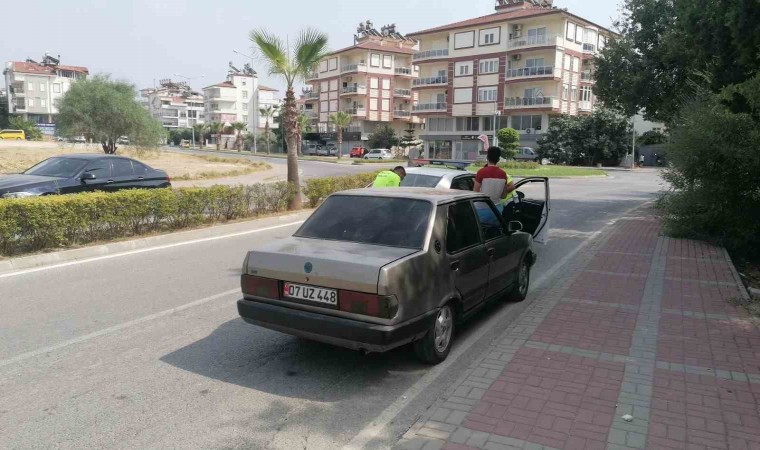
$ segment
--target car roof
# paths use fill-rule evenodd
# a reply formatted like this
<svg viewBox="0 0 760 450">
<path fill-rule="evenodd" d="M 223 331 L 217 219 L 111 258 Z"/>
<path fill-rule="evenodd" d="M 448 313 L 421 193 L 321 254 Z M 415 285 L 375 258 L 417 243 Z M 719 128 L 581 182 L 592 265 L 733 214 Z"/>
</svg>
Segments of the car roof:
<svg viewBox="0 0 760 450">
<path fill-rule="evenodd" d="M 468 191 L 430 188 L 411 187 L 401 188 L 373 188 L 359 189 L 344 191 L 332 194 L 338 196 L 342 196 L 402 198 L 406 199 L 423 200 L 438 204 L 446 203 L 457 200 L 473 198 L 488 198 L 485 194 Z"/>
<path fill-rule="evenodd" d="M 76 154 L 71 154 L 57 155 L 53 157 L 61 157 L 66 158 L 71 157 L 71 158 L 92 160 L 96 159 L 107 158 L 115 158 L 128 159 L 132 160 L 132 158 L 125 157 L 125 156 L 104 154 L 92 153 L 80 153 Z"/>
<path fill-rule="evenodd" d="M 426 167 L 413 167 L 407 168 L 405 170 L 407 174 L 414 174 L 428 176 L 436 176 L 447 179 L 453 179 L 460 176 L 475 176 L 471 172 L 459 170 L 450 169 L 446 168 Z"/>
</svg>

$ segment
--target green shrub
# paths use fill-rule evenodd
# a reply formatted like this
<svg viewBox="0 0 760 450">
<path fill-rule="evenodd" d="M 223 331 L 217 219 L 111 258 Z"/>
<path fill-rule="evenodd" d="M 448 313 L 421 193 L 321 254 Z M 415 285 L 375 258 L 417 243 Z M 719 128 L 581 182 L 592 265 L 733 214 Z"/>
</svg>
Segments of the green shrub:
<svg viewBox="0 0 760 450">
<path fill-rule="evenodd" d="M 541 166 L 540 164 L 532 161 L 522 161 L 510 160 L 508 161 L 501 161 L 497 166 L 508 172 L 510 169 L 529 170 L 538 170 Z M 486 160 L 481 160 L 474 164 L 475 165 L 470 167 L 473 169 L 478 170 L 486 165 Z"/>
<path fill-rule="evenodd" d="M 335 192 L 352 189 L 364 188 L 373 182 L 378 172 L 369 172 L 360 174 L 338 177 L 308 179 L 305 184 L 304 193 L 309 202 L 310 207 L 314 208 L 330 195 Z"/>
<path fill-rule="evenodd" d="M 133 190 L 110 193 L 101 192 L 72 195 L 0 200 L 0 254 L 7 255 L 73 246 L 104 240 L 108 240 L 237 219 L 278 212 L 285 211 L 296 190 L 290 184 L 283 182 L 248 186 L 215 186 L 208 188 Z"/>
</svg>

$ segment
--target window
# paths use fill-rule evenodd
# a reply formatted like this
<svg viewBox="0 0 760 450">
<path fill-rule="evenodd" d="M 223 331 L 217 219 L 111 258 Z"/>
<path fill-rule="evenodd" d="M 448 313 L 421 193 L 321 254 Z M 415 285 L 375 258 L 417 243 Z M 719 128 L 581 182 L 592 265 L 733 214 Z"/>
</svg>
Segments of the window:
<svg viewBox="0 0 760 450">
<path fill-rule="evenodd" d="M 573 60 L 573 72 L 577 72 L 580 70 L 581 62 L 580 58 L 578 57 L 574 57 Z"/>
<path fill-rule="evenodd" d="M 462 202 L 449 206 L 446 237 L 446 251 L 450 254 L 455 254 L 481 243 L 480 240 L 479 226 L 476 220 L 471 204 L 468 202 Z"/>
<path fill-rule="evenodd" d="M 330 80 L 329 85 L 329 90 L 332 91 L 337 91 L 338 89 L 338 80 L 336 79 L 332 80 Z"/>
<path fill-rule="evenodd" d="M 249 104 L 245 103 L 243 105 L 243 111 L 246 111 L 247 113 L 248 109 L 248 105 Z"/>
<path fill-rule="evenodd" d="M 246 80 L 242 80 L 242 86 L 246 86 L 247 85 L 247 81 Z"/>
<path fill-rule="evenodd" d="M 327 60 L 322 60 L 319 65 L 319 69 L 320 73 L 322 73 L 327 72 L 328 68 L 328 64 Z"/>
<path fill-rule="evenodd" d="M 427 127 L 429 131 L 448 132 L 454 131 L 453 128 L 453 119 L 449 118 L 429 118 L 427 121 Z"/>
<path fill-rule="evenodd" d="M 383 58 L 383 68 L 388 68 L 388 69 L 392 67 L 392 56 L 390 55 L 384 55 Z"/>
<path fill-rule="evenodd" d="M 493 87 L 478 88 L 478 102 L 495 102 L 497 98 L 497 87 L 493 86 Z"/>
<path fill-rule="evenodd" d="M 386 79 L 388 78 L 382 80 L 382 89 L 383 89 L 387 90 L 390 89 L 390 79 Z"/>
<path fill-rule="evenodd" d="M 34 98 L 28 98 L 28 107 L 34 107 Z"/>
<path fill-rule="evenodd" d="M 132 177 L 134 174 L 134 172 L 131 161 L 127 159 L 115 158 L 111 160 L 112 166 L 112 177 Z"/>
<path fill-rule="evenodd" d="M 40 90 L 41 92 L 45 92 L 46 90 L 46 84 L 44 83 L 40 83 Z"/>
<path fill-rule="evenodd" d="M 583 39 L 583 29 L 580 25 L 576 25 L 576 30 L 575 41 L 578 43 L 582 43 Z"/>
<path fill-rule="evenodd" d="M 491 116 L 485 116 L 487 117 L 483 117 L 483 125 L 482 130 L 485 131 L 493 131 L 494 129 L 494 118 Z"/>
<path fill-rule="evenodd" d="M 463 176 L 459 177 L 452 181 L 451 185 L 451 189 L 455 190 L 472 191 L 474 190 L 474 176 Z"/>
<path fill-rule="evenodd" d="M 544 96 L 543 91 L 543 89 L 539 87 L 532 87 L 534 88 L 529 88 L 524 90 L 524 97 L 532 99 L 545 97 Z"/>
<path fill-rule="evenodd" d="M 546 44 L 546 27 L 540 28 L 528 29 L 528 44 Z"/>
<path fill-rule="evenodd" d="M 529 68 L 544 67 L 544 58 L 533 58 L 531 59 L 527 59 L 526 62 L 526 67 Z"/>
<path fill-rule="evenodd" d="M 563 84 L 562 99 L 563 100 L 568 100 L 569 98 L 569 84 Z"/>
<path fill-rule="evenodd" d="M 474 47 L 475 31 L 456 33 L 454 37 L 454 48 L 457 49 L 471 48 Z"/>
<path fill-rule="evenodd" d="M 295 234 L 296 237 L 348 242 L 355 242 L 375 245 L 418 249 L 423 247 L 431 214 L 432 205 L 426 201 L 407 199 L 375 197 L 357 197 L 349 195 L 337 195 L 328 198 L 312 215 Z"/>
<path fill-rule="evenodd" d="M 246 115 L 241 116 L 243 117 L 243 121 L 244 123 L 248 123 L 248 117 L 250 116 Z"/>
<path fill-rule="evenodd" d="M 479 66 L 479 74 L 497 73 L 499 69 L 499 59 L 490 59 L 488 60 L 484 60 L 480 61 Z"/>
<path fill-rule="evenodd" d="M 87 164 L 86 160 L 64 157 L 52 157 L 37 164 L 24 172 L 23 174 L 53 177 L 70 178 L 76 176 L 83 167 Z"/>
<path fill-rule="evenodd" d="M 329 104 L 327 101 L 324 101 L 320 102 L 320 111 L 323 112 L 328 112 L 329 110 Z"/>
<path fill-rule="evenodd" d="M 376 54 L 372 53 L 370 59 L 370 66 L 375 67 L 380 67 L 381 62 L 381 58 L 379 54 Z"/>
<path fill-rule="evenodd" d="M 466 62 L 457 62 L 455 65 L 455 72 L 456 76 L 467 76 L 472 74 L 473 63 L 470 61 Z"/>
<path fill-rule="evenodd" d="M 577 86 L 572 86 L 571 91 L 571 100 L 573 101 L 577 101 L 578 99 L 578 90 Z"/>
<path fill-rule="evenodd" d="M 379 87 L 379 82 L 378 78 L 372 77 L 374 78 L 370 78 L 370 89 L 378 89 Z"/>
<path fill-rule="evenodd" d="M 441 176 L 424 175 L 420 174 L 416 174 L 410 173 L 403 179 L 400 185 L 402 187 L 421 187 L 432 188 L 436 187 L 441 180 Z"/>
<path fill-rule="evenodd" d="M 99 160 L 93 161 L 88 164 L 87 165 L 84 170 L 85 173 L 91 173 L 95 174 L 96 178 L 109 178 L 111 175 L 111 165 L 109 159 L 101 159 Z"/>
<path fill-rule="evenodd" d="M 580 100 L 584 102 L 590 102 L 592 99 L 592 88 L 588 86 L 583 86 L 585 87 L 581 87 L 580 94 Z"/>
<path fill-rule="evenodd" d="M 542 129 L 542 115 L 524 115 L 520 116 L 511 116 L 512 124 L 512 128 L 517 130 L 524 131 L 528 129 L 538 130 Z"/>
<path fill-rule="evenodd" d="M 29 82 L 28 84 L 27 82 L 28 88 L 29 91 L 34 91 L 34 84 L 33 82 Z"/>
<path fill-rule="evenodd" d="M 576 26 L 573 22 L 568 22 L 567 24 L 566 39 L 570 40 L 574 40 L 575 39 L 576 31 Z"/>
<path fill-rule="evenodd" d="M 329 83 L 328 81 L 324 81 L 320 83 L 320 92 L 322 92 L 324 93 L 329 91 Z"/>
<path fill-rule="evenodd" d="M 40 107 L 44 107 L 43 108 L 47 106 L 47 104 L 46 99 L 40 99 Z"/>
<path fill-rule="evenodd" d="M 484 29 L 479 31 L 479 46 L 485 46 L 499 44 L 500 40 L 501 27 L 496 27 L 494 28 Z"/>
<path fill-rule="evenodd" d="M 456 131 L 479 131 L 480 125 L 480 117 L 457 117 L 456 120 Z"/>
<path fill-rule="evenodd" d="M 483 236 L 483 238 L 487 241 L 499 238 L 505 235 L 504 234 L 502 224 L 493 208 L 487 202 L 481 201 L 476 201 L 474 203 Z"/>
<path fill-rule="evenodd" d="M 564 55 L 563 58 L 563 67 L 565 71 L 570 71 L 572 68 L 572 57 L 569 55 Z"/>
<path fill-rule="evenodd" d="M 454 89 L 454 103 L 460 104 L 463 103 L 472 103 L 473 97 L 473 93 L 471 88 L 463 88 L 459 89 Z"/>
<path fill-rule="evenodd" d="M 243 90 L 242 93 L 243 98 L 247 98 L 248 96 L 248 91 Z"/>
<path fill-rule="evenodd" d="M 136 161 L 132 161 L 133 168 L 134 172 L 134 174 L 138 176 L 143 175 L 148 173 L 149 171 L 148 167 Z"/>
<path fill-rule="evenodd" d="M 390 111 L 390 100 L 388 99 L 383 99 L 382 102 L 382 111 Z"/>
<path fill-rule="evenodd" d="M 338 66 L 338 58 L 330 58 L 328 62 L 328 70 L 331 71 L 337 70 Z"/>
</svg>

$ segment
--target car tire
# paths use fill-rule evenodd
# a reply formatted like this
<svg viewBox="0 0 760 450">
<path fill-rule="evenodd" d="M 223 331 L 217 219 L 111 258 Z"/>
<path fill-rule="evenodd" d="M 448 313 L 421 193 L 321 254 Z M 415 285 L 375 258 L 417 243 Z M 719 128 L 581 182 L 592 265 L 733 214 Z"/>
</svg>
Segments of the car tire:
<svg viewBox="0 0 760 450">
<path fill-rule="evenodd" d="M 521 302 L 526 299 L 529 290 L 530 280 L 530 274 L 531 266 L 526 256 L 522 260 L 518 269 L 518 278 L 513 288 L 508 297 L 508 300 L 515 302 Z"/>
<path fill-rule="evenodd" d="M 444 361 L 447 357 L 450 351 L 454 337 L 455 325 L 455 313 L 451 303 L 447 303 L 440 308 L 432 325 L 424 337 L 414 342 L 414 349 L 417 356 L 423 363 L 434 365 Z"/>
</svg>

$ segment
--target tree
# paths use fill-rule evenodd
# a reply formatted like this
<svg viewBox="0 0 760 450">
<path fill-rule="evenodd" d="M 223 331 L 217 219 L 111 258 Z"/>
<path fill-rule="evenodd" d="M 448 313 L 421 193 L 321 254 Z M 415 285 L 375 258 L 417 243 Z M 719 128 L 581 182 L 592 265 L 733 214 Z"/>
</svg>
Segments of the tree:
<svg viewBox="0 0 760 450">
<path fill-rule="evenodd" d="M 610 110 L 598 109 L 590 116 L 572 116 L 564 115 L 553 118 L 547 131 L 538 141 L 539 146 L 538 151 L 539 157 L 551 159 L 555 163 L 577 165 L 593 165 L 599 163 L 610 165 L 617 165 L 622 158 L 628 151 L 632 136 L 632 128 L 630 122 L 625 118 Z"/>
<path fill-rule="evenodd" d="M 297 120 L 297 154 L 301 157 L 302 153 L 303 134 L 307 133 L 311 131 L 311 121 L 309 117 L 302 113 L 299 113 Z"/>
<path fill-rule="evenodd" d="M 116 142 L 120 136 L 129 136 L 131 142 L 141 146 L 154 146 L 159 144 L 165 134 L 162 125 L 156 120 L 136 101 L 137 93 L 133 85 L 120 81 L 113 81 L 106 74 L 75 82 L 61 99 L 59 108 L 58 125 L 62 135 L 69 136 L 83 135 L 101 143 L 104 153 L 113 154 L 117 151 Z"/>
<path fill-rule="evenodd" d="M 350 125 L 353 120 L 352 115 L 342 111 L 331 114 L 328 120 L 335 125 L 337 133 L 338 149 L 338 159 L 342 158 L 342 153 L 343 133 L 344 129 Z"/>
<path fill-rule="evenodd" d="M 729 85 L 742 83 L 760 70 L 760 59 L 756 56 L 760 43 L 760 10 L 756 1 L 746 0 L 699 2 L 691 0 L 625 0 L 623 17 L 614 24 L 622 36 L 610 41 L 597 58 L 595 76 L 596 82 L 595 93 L 606 105 L 630 117 L 643 109 L 647 119 L 668 123 L 675 118 L 684 99 L 691 97 L 698 86 L 714 93 Z M 733 110 L 740 112 L 742 105 L 734 105 Z"/>
<path fill-rule="evenodd" d="M 8 99 L 7 95 L 0 95 L 0 129 L 7 128 L 9 123 L 9 119 L 10 117 L 8 107 Z"/>
<path fill-rule="evenodd" d="M 196 123 L 193 127 L 196 143 L 199 143 L 199 148 L 203 149 L 205 145 L 205 138 L 204 134 L 206 130 L 207 125 L 203 123 Z"/>
<path fill-rule="evenodd" d="M 275 105 L 269 105 L 260 108 L 259 111 L 260 115 L 265 119 L 265 127 L 264 131 L 265 135 L 269 134 L 270 127 L 269 123 L 270 119 L 274 118 L 276 114 L 279 110 L 279 106 Z M 267 154 L 270 154 L 269 140 L 267 138 Z"/>
<path fill-rule="evenodd" d="M 394 146 L 398 145 L 399 141 L 395 131 L 389 124 L 384 124 L 375 129 L 374 133 L 370 134 L 369 139 L 369 146 L 372 148 L 385 148 L 390 149 Z"/>
<path fill-rule="evenodd" d="M 27 120 L 20 116 L 10 116 L 8 125 L 10 129 L 23 130 L 25 133 L 27 139 L 33 141 L 38 141 L 42 140 L 42 134 L 38 127 L 36 123 L 30 120 Z"/>
<path fill-rule="evenodd" d="M 667 142 L 667 135 L 660 131 L 655 130 L 651 130 L 642 134 L 642 136 L 638 138 L 637 143 L 642 146 L 647 145 L 652 145 L 663 144 Z"/>
<path fill-rule="evenodd" d="M 235 143 L 235 147 L 240 153 L 242 146 L 243 142 L 243 138 L 242 133 L 243 131 L 247 130 L 247 124 L 243 122 L 236 122 L 231 124 L 232 129 L 235 131 L 236 137 Z"/>
<path fill-rule="evenodd" d="M 299 209 L 302 205 L 298 167 L 297 145 L 298 127 L 297 118 L 298 114 L 294 90 L 294 84 L 299 80 L 304 80 L 308 77 L 312 70 L 327 53 L 328 38 L 326 34 L 312 29 L 305 29 L 299 33 L 292 48 L 288 41 L 284 42 L 278 37 L 264 30 L 253 30 L 249 35 L 259 56 L 269 64 L 269 74 L 282 76 L 286 83 L 286 91 L 284 121 L 284 128 L 288 151 L 288 168 L 287 181 L 298 188 L 290 203 L 290 209 Z"/>
<path fill-rule="evenodd" d="M 520 136 L 518 131 L 512 128 L 503 128 L 497 131 L 497 137 L 502 156 L 505 159 L 514 159 L 517 154 L 517 150 L 520 142 Z"/>
<path fill-rule="evenodd" d="M 421 141 L 416 137 L 415 133 L 415 129 L 411 127 L 405 130 L 405 135 L 400 138 L 399 145 L 404 151 L 404 155 L 409 155 L 409 149 L 420 145 Z"/>
<path fill-rule="evenodd" d="M 221 146 L 221 137 L 225 129 L 225 125 L 220 122 L 211 122 L 207 124 L 207 128 L 210 133 L 215 136 L 216 146 L 216 150 L 220 152 Z"/>
</svg>

